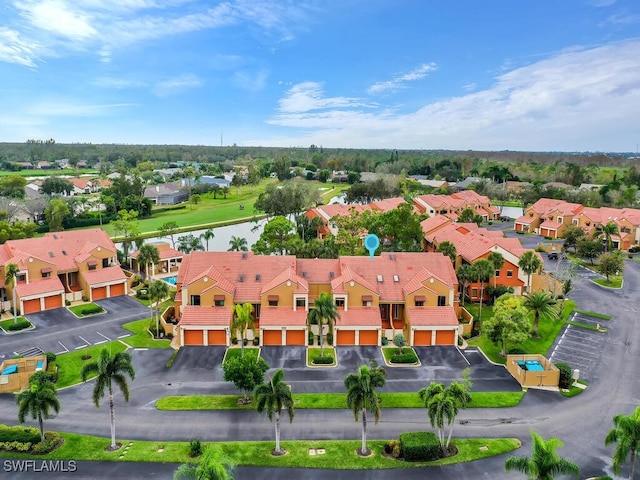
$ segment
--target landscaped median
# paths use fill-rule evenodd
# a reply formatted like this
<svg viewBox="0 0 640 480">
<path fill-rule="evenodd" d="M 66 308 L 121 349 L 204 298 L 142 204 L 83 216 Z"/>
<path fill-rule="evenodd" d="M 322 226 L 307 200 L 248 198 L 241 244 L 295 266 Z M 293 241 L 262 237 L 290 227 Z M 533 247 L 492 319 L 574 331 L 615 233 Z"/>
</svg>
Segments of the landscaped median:
<svg viewBox="0 0 640 480">
<path fill-rule="evenodd" d="M 373 469 L 406 468 L 447 465 L 471 461 L 503 454 L 521 447 L 521 442 L 514 438 L 471 438 L 451 440 L 458 451 L 457 455 L 430 462 L 406 462 L 383 456 L 382 451 L 387 440 L 369 440 L 368 445 L 374 452 L 374 456 L 362 458 L 354 453 L 361 444 L 361 440 L 323 441 L 283 441 L 282 446 L 289 454 L 282 456 L 272 456 L 273 441 L 262 441 L 203 443 L 203 450 L 212 445 L 217 445 L 235 466 L 316 468 L 329 469 Z M 119 440 L 126 448 L 111 452 L 105 450 L 105 446 L 109 443 L 109 439 L 71 433 L 60 433 L 65 440 L 61 447 L 46 455 L 30 455 L 11 452 L 2 452 L 3 458 L 36 458 L 40 460 L 111 461 L 168 463 L 183 463 L 197 461 L 188 456 L 190 442 L 136 441 Z M 311 456 L 308 451 L 322 449 L 324 454 Z"/>
<path fill-rule="evenodd" d="M 30 329 L 34 328 L 32 324 L 24 317 L 18 317 L 15 319 L 11 318 L 6 320 L 0 321 L 0 328 L 6 333 L 15 333 L 23 330 Z"/>
<path fill-rule="evenodd" d="M 160 410 L 255 410 L 255 405 L 238 405 L 238 400 L 242 395 L 185 395 L 183 396 L 169 396 L 161 398 L 156 402 L 156 408 Z M 295 409 L 347 409 L 346 394 L 342 393 L 306 393 L 293 395 Z M 471 401 L 466 407 L 471 408 L 495 408 L 512 407 L 518 405 L 524 396 L 524 392 L 471 392 Z M 382 408 L 425 408 L 417 392 L 381 392 Z"/>
</svg>

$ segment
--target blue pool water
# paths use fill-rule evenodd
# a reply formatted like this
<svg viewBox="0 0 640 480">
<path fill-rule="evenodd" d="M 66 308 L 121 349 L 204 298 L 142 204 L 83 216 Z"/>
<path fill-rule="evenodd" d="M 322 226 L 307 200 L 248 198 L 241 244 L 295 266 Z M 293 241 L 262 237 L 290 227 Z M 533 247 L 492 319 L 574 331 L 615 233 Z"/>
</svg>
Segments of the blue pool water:
<svg viewBox="0 0 640 480">
<path fill-rule="evenodd" d="M 15 373 L 17 373 L 18 367 L 17 365 L 12 365 L 4 368 L 1 374 L 2 375 L 7 375 Z"/>
<path fill-rule="evenodd" d="M 518 364 L 522 369 L 530 371 L 544 371 L 544 367 L 536 360 L 527 360 L 526 362 L 524 361 L 518 361 Z"/>
<path fill-rule="evenodd" d="M 175 286 L 177 281 L 177 276 L 173 275 L 175 276 L 167 277 L 163 278 L 163 280 L 173 286 Z"/>
</svg>

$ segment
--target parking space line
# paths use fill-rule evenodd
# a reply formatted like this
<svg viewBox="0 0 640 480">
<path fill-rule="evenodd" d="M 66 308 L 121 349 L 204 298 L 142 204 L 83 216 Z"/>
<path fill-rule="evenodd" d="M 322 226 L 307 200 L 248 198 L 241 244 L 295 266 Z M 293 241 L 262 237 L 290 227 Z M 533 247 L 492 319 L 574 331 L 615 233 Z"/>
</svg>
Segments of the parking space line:
<svg viewBox="0 0 640 480">
<path fill-rule="evenodd" d="M 75 350 L 77 350 L 90 346 L 87 344 L 83 345 L 80 346 L 76 347 L 75 346 Z"/>
<path fill-rule="evenodd" d="M 94 345 L 98 345 L 102 344 L 107 343 L 108 340 L 100 340 L 102 341 L 95 342 Z"/>
<path fill-rule="evenodd" d="M 92 342 L 90 342 L 86 339 L 79 335 L 78 335 L 81 340 L 85 342 L 86 345 L 87 343 L 87 345 L 91 343 Z"/>
<path fill-rule="evenodd" d="M 125 335 L 121 335 L 116 338 L 120 339 L 125 338 L 131 336 L 131 334 L 123 334 Z"/>
<path fill-rule="evenodd" d="M 104 335 L 97 331 L 96 332 L 97 334 L 101 336 L 105 339 L 107 340 L 105 341 L 109 341 L 112 340 L 108 337 Z M 102 343 L 101 341 L 100 343 Z"/>
<path fill-rule="evenodd" d="M 58 354 L 67 353 L 69 352 L 69 349 L 63 344 L 59 341 L 58 342 L 62 347 L 64 350 L 64 352 L 61 352 Z"/>
</svg>

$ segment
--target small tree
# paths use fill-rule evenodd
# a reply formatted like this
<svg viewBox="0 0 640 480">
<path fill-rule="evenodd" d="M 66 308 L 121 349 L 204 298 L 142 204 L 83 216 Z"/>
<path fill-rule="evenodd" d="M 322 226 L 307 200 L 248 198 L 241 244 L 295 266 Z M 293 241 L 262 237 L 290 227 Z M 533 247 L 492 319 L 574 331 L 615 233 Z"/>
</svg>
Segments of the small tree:
<svg viewBox="0 0 640 480">
<path fill-rule="evenodd" d="M 599 256 L 603 252 L 604 248 L 602 243 L 599 239 L 594 239 L 584 238 L 586 239 L 579 240 L 577 244 L 577 250 L 576 254 L 583 259 L 588 259 L 592 265 L 593 264 L 593 260 Z"/>
<path fill-rule="evenodd" d="M 598 268 L 601 273 L 606 276 L 608 282 L 611 275 L 616 275 L 623 271 L 624 263 L 621 251 L 618 250 L 611 253 L 607 253 L 601 254 L 598 258 Z"/>
<path fill-rule="evenodd" d="M 341 317 L 331 296 L 325 292 L 322 292 L 319 297 L 315 299 L 313 308 L 309 311 L 308 318 L 308 322 L 311 323 L 315 321 L 318 324 L 320 345 L 321 351 L 320 355 L 322 358 L 324 344 L 323 325 L 327 323 L 329 332 L 332 331 L 334 322 Z"/>
<path fill-rule="evenodd" d="M 50 375 L 45 372 L 38 372 L 29 378 L 29 387 L 21 392 L 16 397 L 16 402 L 19 406 L 18 415 L 19 422 L 23 424 L 28 413 L 31 418 L 38 421 L 42 441 L 45 441 L 44 426 L 44 419 L 49 419 L 51 409 L 58 413 L 60 409 L 60 403 L 56 395 L 56 390 Z"/>
<path fill-rule="evenodd" d="M 552 438 L 545 440 L 538 434 L 535 431 L 531 431 L 531 436 L 533 441 L 532 445 L 531 458 L 525 457 L 509 457 L 505 463 L 505 471 L 517 471 L 527 475 L 530 480 L 553 480 L 555 474 L 577 476 L 579 476 L 579 467 L 574 463 L 560 457 L 554 450 L 564 445 L 558 438 Z"/>
<path fill-rule="evenodd" d="M 436 251 L 441 253 L 451 259 L 453 265 L 454 265 L 457 257 L 457 251 L 455 246 L 452 242 L 448 241 L 443 241 L 437 247 Z"/>
<path fill-rule="evenodd" d="M 237 389 L 243 392 L 243 398 L 237 403 L 244 404 L 248 404 L 252 402 L 249 393 L 254 391 L 256 387 L 264 382 L 264 376 L 270 367 L 262 357 L 255 358 L 249 355 L 238 357 L 231 357 L 223 363 L 224 380 L 233 383 Z"/>
<path fill-rule="evenodd" d="M 219 447 L 209 447 L 197 464 L 182 464 L 174 474 L 174 480 L 233 480 L 233 465 L 230 459 L 223 453 Z"/>
<path fill-rule="evenodd" d="M 533 293 L 527 293 L 524 298 L 523 306 L 531 313 L 534 315 L 533 328 L 533 336 L 539 339 L 538 328 L 540 318 L 549 318 L 558 319 L 559 313 L 556 307 L 556 301 L 549 292 L 540 290 Z"/>
<path fill-rule="evenodd" d="M 205 241 L 206 251 L 209 251 L 209 241 L 213 239 L 215 236 L 213 229 L 208 229 L 200 235 L 200 238 Z"/>
<path fill-rule="evenodd" d="M 613 470 L 616 475 L 619 475 L 623 464 L 629 459 L 630 466 L 628 479 L 633 480 L 637 453 L 640 446 L 640 405 L 632 414 L 628 415 L 618 414 L 613 417 L 613 421 L 615 428 L 609 431 L 605 439 L 605 445 L 617 444 L 615 452 L 613 456 Z"/>
<path fill-rule="evenodd" d="M 477 277 L 475 270 L 472 264 L 464 263 L 460 265 L 457 271 L 457 276 L 459 281 L 462 286 L 462 306 L 466 305 L 465 304 L 465 298 L 469 286 Z"/>
<path fill-rule="evenodd" d="M 483 303 L 485 282 L 488 282 L 495 273 L 495 269 L 493 264 L 489 260 L 485 259 L 479 259 L 474 265 L 474 270 L 477 277 L 477 281 L 479 281 L 481 285 L 480 301 L 479 310 L 479 321 L 482 322 L 482 307 Z"/>
<path fill-rule="evenodd" d="M 161 236 L 170 238 L 172 244 L 172 248 L 175 249 L 176 247 L 175 241 L 173 236 L 178 233 L 179 227 L 176 221 L 170 221 L 161 225 L 159 229 Z"/>
<path fill-rule="evenodd" d="M 258 413 L 266 412 L 267 417 L 270 421 L 274 421 L 276 446 L 272 454 L 279 455 L 284 453 L 280 447 L 280 420 L 281 412 L 284 408 L 288 414 L 290 423 L 292 423 L 295 415 L 293 399 L 291 389 L 288 385 L 283 382 L 284 373 L 282 369 L 278 369 L 273 375 L 269 382 L 262 384 L 255 388 L 254 396 L 256 403 L 256 409 Z"/>
<path fill-rule="evenodd" d="M 394 345 L 398 348 L 399 352 L 397 352 L 401 355 L 403 354 L 403 350 L 407 343 L 405 336 L 402 333 L 398 333 L 394 336 L 393 341 Z"/>
<path fill-rule="evenodd" d="M 17 308 L 16 289 L 17 277 L 20 271 L 20 269 L 18 265 L 14 263 L 8 263 L 5 268 L 5 286 L 10 285 L 12 289 L 12 310 L 14 322 L 12 323 L 17 324 L 17 313 L 16 315 Z"/>
<path fill-rule="evenodd" d="M 160 258 L 158 249 L 153 245 L 145 244 L 140 247 L 138 254 L 137 261 L 139 266 L 142 270 L 143 277 L 145 280 L 149 277 L 148 273 L 148 269 L 149 265 L 153 266 L 159 262 Z"/>
<path fill-rule="evenodd" d="M 161 300 L 169 295 L 169 287 L 165 281 L 161 280 L 156 280 L 149 285 L 149 293 L 151 303 L 155 300 L 155 305 L 154 314 L 156 329 L 156 336 L 158 335 L 159 325 L 159 318 L 160 314 L 159 309 L 159 305 Z"/>
<path fill-rule="evenodd" d="M 505 262 L 504 258 L 502 254 L 498 252 L 491 252 L 487 258 L 493 265 L 496 272 L 503 268 Z M 496 287 L 497 277 L 494 271 L 494 287 Z"/>
<path fill-rule="evenodd" d="M 505 294 L 498 298 L 495 303 L 493 317 L 485 321 L 482 326 L 483 332 L 494 344 L 501 346 L 500 356 L 506 356 L 506 345 L 512 343 L 519 344 L 529 339 L 531 326 L 527 318 L 528 313 L 526 309 L 522 304 L 521 299 L 511 294 Z"/>
<path fill-rule="evenodd" d="M 531 292 L 531 278 L 532 274 L 538 271 L 542 266 L 542 262 L 536 252 L 532 250 L 528 250 L 520 256 L 518 263 L 519 266 L 526 275 L 527 273 L 527 292 Z"/>
</svg>

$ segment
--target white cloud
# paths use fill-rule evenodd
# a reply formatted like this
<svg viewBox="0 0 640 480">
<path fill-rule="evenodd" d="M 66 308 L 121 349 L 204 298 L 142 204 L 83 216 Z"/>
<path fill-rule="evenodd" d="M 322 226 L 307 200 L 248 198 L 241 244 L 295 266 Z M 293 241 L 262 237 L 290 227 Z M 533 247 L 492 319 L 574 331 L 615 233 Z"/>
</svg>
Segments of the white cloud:
<svg viewBox="0 0 640 480">
<path fill-rule="evenodd" d="M 17 32 L 5 27 L 0 27 L 0 61 L 19 64 L 32 68 L 36 68 L 36 63 L 37 53 L 41 46 L 36 42 L 25 39 Z"/>
<path fill-rule="evenodd" d="M 41 1 L 36 1 L 16 2 L 15 6 L 21 10 L 21 16 L 36 28 L 41 30 L 50 32 L 61 37 L 73 40 L 82 40 L 96 36 L 97 32 L 95 28 L 91 25 L 91 16 L 86 12 L 74 7 L 67 3 L 61 0 L 45 0 Z"/>
<path fill-rule="evenodd" d="M 255 140 L 262 145 L 272 145 L 277 141 L 292 145 L 322 144 L 328 146 L 344 146 L 378 148 L 402 147 L 411 148 L 493 149 L 538 150 L 542 144 L 548 149 L 567 150 L 626 150 L 631 150 L 637 141 L 637 124 L 628 120 L 637 117 L 637 107 L 640 103 L 640 39 L 588 49 L 573 49 L 498 76 L 491 88 L 425 105 L 414 112 L 398 113 L 391 108 L 364 111 L 353 109 L 346 111 L 343 106 L 354 106 L 355 102 L 339 101 L 324 97 L 318 84 L 309 83 L 294 87 L 280 102 L 279 112 L 268 122 L 275 125 L 298 128 L 311 133 L 274 140 Z M 325 108 L 318 113 L 311 110 Z"/>
<path fill-rule="evenodd" d="M 188 89 L 201 87 L 204 83 L 204 81 L 194 74 L 185 74 L 159 82 L 153 87 L 152 91 L 156 96 L 163 97 L 179 93 Z"/>
<path fill-rule="evenodd" d="M 279 101 L 279 110 L 285 114 L 296 113 L 333 108 L 349 108 L 366 106 L 362 101 L 356 98 L 344 97 L 324 97 L 323 84 L 316 82 L 304 82 L 295 85 L 287 91 L 286 96 Z"/>
<path fill-rule="evenodd" d="M 393 92 L 407 87 L 407 83 L 419 80 L 427 76 L 431 72 L 437 69 L 437 66 L 433 63 L 426 64 L 423 64 L 408 72 L 397 74 L 390 80 L 375 83 L 367 89 L 367 93 L 373 95 L 383 93 L 389 91 Z"/>
</svg>

